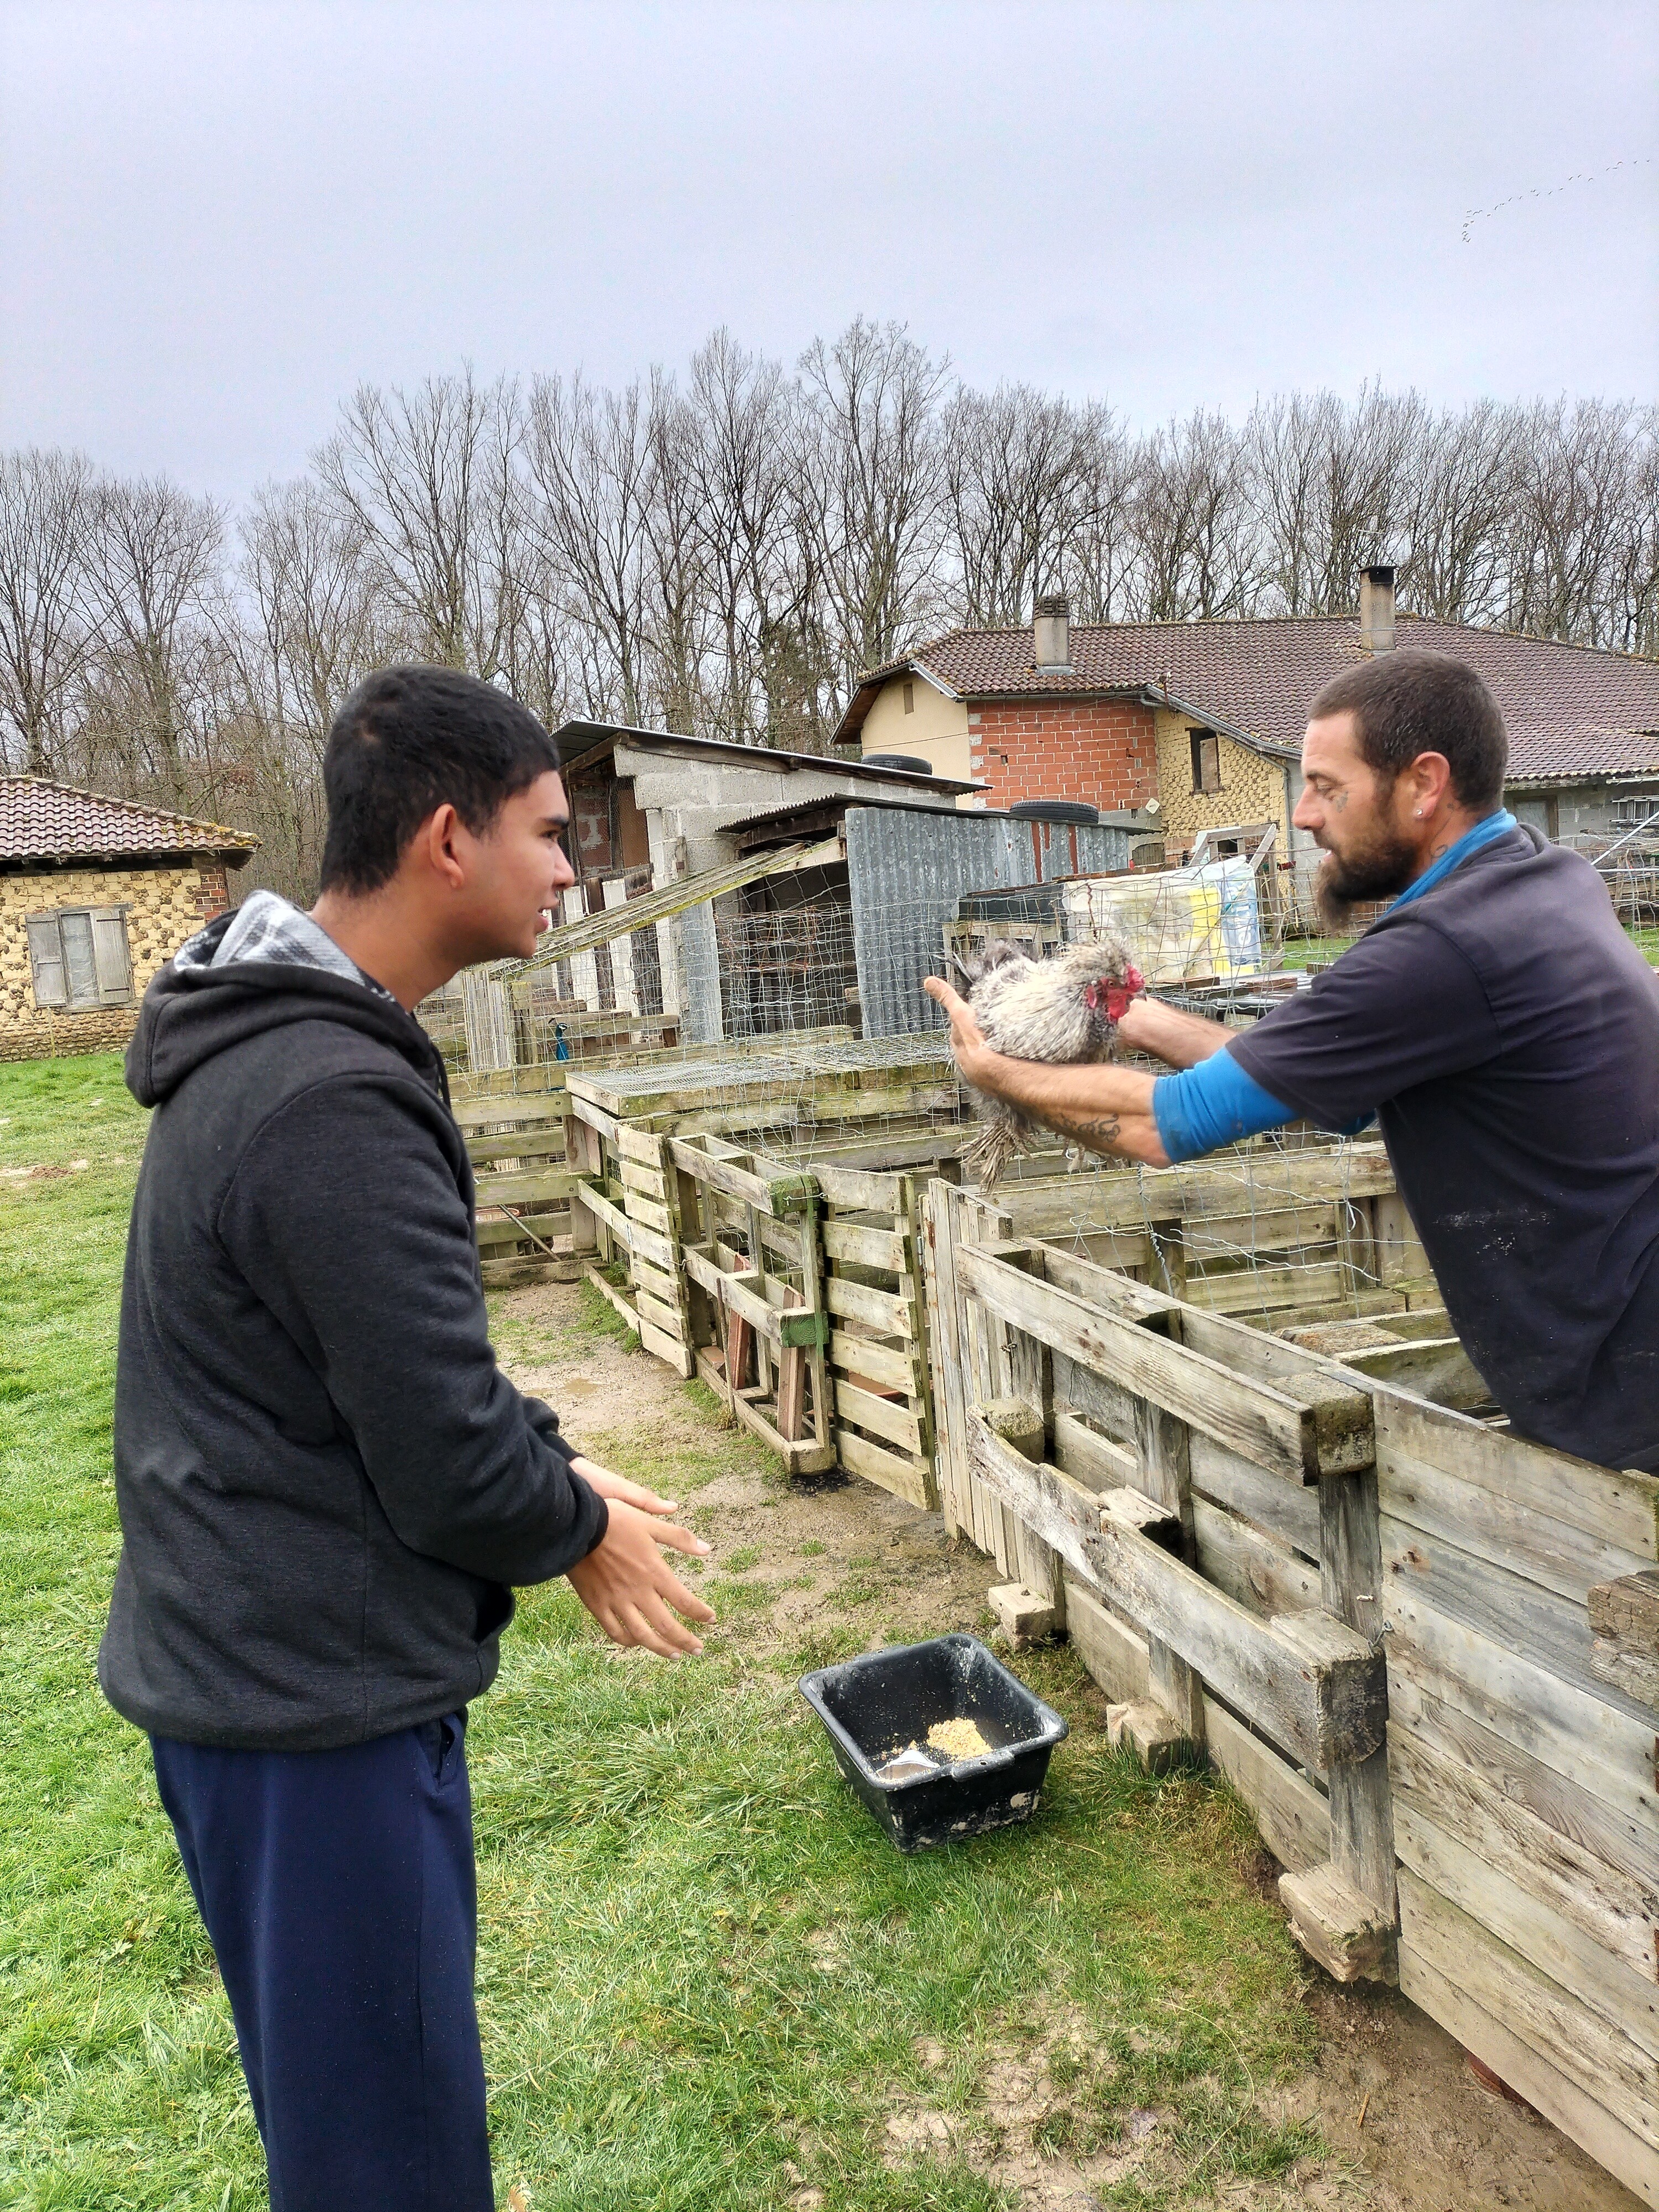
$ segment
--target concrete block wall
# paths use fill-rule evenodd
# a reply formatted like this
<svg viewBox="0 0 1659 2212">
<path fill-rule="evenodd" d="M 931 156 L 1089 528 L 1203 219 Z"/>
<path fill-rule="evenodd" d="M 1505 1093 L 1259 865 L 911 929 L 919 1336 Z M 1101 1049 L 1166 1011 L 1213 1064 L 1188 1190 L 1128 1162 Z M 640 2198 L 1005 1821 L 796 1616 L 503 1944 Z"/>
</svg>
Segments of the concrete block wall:
<svg viewBox="0 0 1659 2212">
<path fill-rule="evenodd" d="M 226 870 L 218 861 L 188 859 L 177 866 L 58 869 L 34 873 L 0 874 L 0 1060 L 17 1060 L 100 1051 L 125 1044 L 135 1025 L 138 1002 L 153 975 L 193 933 L 229 905 Z M 57 908 L 125 907 L 133 994 L 131 1005 L 71 1011 L 37 1006 L 33 994 L 26 916 Z"/>
<path fill-rule="evenodd" d="M 986 780 L 985 805 L 1002 809 L 1023 799 L 1065 799 L 1083 801 L 1106 811 L 1137 809 L 1158 794 L 1158 760 L 1153 709 L 1134 701 L 1030 697 L 1005 701 L 981 700 L 969 707 L 970 773 Z"/>
</svg>

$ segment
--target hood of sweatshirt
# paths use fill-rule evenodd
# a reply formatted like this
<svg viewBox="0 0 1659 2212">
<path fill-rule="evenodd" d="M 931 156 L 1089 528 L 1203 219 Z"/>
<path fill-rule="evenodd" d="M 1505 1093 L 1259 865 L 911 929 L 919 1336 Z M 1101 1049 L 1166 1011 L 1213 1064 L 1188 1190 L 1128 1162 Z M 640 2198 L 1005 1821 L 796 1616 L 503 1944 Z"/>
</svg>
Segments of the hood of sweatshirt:
<svg viewBox="0 0 1659 2212">
<path fill-rule="evenodd" d="M 339 1022 L 394 1049 L 447 1103 L 447 1084 L 441 1056 L 417 1021 L 379 985 L 362 975 L 310 919 L 270 892 L 256 892 L 241 908 L 216 919 L 186 942 L 148 986 L 125 1058 L 125 1080 L 135 1098 L 146 1108 L 158 1105 L 206 1061 L 257 1033 L 287 1024 L 320 1019 Z"/>
</svg>

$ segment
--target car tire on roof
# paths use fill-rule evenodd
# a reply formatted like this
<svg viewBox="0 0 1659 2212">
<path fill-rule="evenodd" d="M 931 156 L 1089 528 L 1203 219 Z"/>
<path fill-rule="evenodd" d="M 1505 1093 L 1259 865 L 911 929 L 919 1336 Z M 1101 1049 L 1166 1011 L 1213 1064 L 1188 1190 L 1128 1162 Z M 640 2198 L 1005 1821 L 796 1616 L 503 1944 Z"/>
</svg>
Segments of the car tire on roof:
<svg viewBox="0 0 1659 2212">
<path fill-rule="evenodd" d="M 1020 800 L 1013 804 L 1009 811 L 1012 818 L 1023 820 L 1042 820 L 1091 826 L 1097 824 L 1099 817 L 1097 808 L 1082 802 L 1056 799 Z"/>
<path fill-rule="evenodd" d="M 929 775 L 933 773 L 932 763 L 923 757 L 896 753 L 871 753 L 863 757 L 860 765 Z"/>
</svg>

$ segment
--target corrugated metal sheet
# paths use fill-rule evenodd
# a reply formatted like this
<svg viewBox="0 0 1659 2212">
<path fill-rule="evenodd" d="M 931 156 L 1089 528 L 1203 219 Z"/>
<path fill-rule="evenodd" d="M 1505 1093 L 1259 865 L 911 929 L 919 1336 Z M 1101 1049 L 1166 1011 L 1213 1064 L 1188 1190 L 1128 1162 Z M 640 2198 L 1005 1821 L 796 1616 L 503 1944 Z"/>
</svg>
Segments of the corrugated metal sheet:
<svg viewBox="0 0 1659 2212">
<path fill-rule="evenodd" d="M 1019 886 L 1065 874 L 1103 872 L 1128 866 L 1129 838 L 1122 829 L 1027 823 L 966 811 L 935 814 L 854 807 L 845 817 L 854 942 L 866 1036 L 900 1035 L 942 1025 L 942 1018 L 921 989 L 923 977 L 941 971 L 945 922 L 955 918 L 957 901 L 965 891 Z"/>
</svg>

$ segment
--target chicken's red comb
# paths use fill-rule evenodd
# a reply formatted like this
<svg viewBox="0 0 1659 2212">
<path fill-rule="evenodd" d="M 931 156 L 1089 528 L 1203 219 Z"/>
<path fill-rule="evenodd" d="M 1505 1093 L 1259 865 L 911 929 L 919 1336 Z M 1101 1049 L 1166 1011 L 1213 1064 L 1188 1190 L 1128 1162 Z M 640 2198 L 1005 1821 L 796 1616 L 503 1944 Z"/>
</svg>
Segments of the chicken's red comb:
<svg viewBox="0 0 1659 2212">
<path fill-rule="evenodd" d="M 1145 979 L 1133 963 L 1126 964 L 1123 982 L 1097 982 L 1090 985 L 1085 995 L 1086 1003 L 1097 1010 L 1103 1001 L 1109 1020 L 1113 1025 L 1121 1021 L 1131 1001 L 1146 989 Z"/>
</svg>

